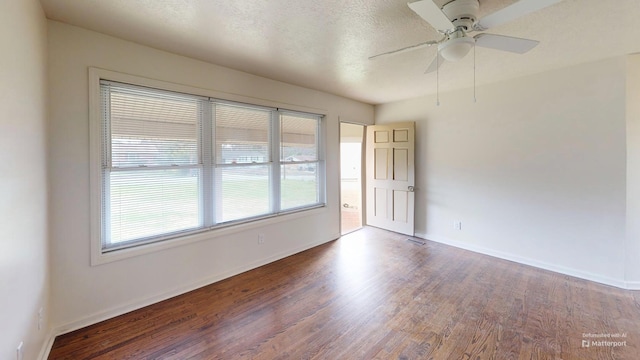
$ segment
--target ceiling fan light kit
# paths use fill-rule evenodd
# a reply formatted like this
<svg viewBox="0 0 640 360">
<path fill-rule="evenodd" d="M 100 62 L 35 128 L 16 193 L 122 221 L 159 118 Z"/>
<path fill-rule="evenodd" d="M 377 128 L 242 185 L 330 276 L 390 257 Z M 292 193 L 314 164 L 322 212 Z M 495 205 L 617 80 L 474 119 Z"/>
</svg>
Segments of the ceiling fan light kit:
<svg viewBox="0 0 640 360">
<path fill-rule="evenodd" d="M 455 62 L 465 57 L 469 52 L 476 42 L 474 38 L 463 36 L 465 37 L 460 37 L 451 39 L 438 45 L 438 50 L 441 56 L 446 60 L 451 62 Z"/>
</svg>

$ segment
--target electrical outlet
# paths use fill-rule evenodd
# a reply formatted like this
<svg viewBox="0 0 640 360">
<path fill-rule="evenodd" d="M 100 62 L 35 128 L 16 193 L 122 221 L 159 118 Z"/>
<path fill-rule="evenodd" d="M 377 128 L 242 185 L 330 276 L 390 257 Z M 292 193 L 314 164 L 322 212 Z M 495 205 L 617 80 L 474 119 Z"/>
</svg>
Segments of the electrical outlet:
<svg viewBox="0 0 640 360">
<path fill-rule="evenodd" d="M 457 221 L 455 222 L 454 223 L 454 229 L 458 230 L 462 230 L 462 223 L 461 221 Z"/>
<path fill-rule="evenodd" d="M 258 234 L 258 243 L 260 244 L 264 244 L 265 242 L 265 235 L 263 234 Z"/>
<path fill-rule="evenodd" d="M 16 359 L 19 360 L 23 360 L 24 358 L 24 343 L 21 341 L 16 350 Z"/>
</svg>

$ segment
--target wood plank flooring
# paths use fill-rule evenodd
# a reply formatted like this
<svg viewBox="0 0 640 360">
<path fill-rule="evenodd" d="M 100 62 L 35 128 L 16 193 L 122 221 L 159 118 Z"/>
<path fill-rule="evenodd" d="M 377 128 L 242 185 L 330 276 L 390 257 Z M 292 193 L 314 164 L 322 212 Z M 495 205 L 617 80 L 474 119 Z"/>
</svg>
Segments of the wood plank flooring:
<svg viewBox="0 0 640 360">
<path fill-rule="evenodd" d="M 56 338 L 48 359 L 475 359 L 640 359 L 640 292 L 626 291 L 430 242 L 421 246 L 400 235 L 373 228 L 364 228 L 338 240 L 194 291 Z M 593 340 L 625 341 L 625 346 L 595 346 Z M 583 338 L 585 334 L 626 334 L 624 338 Z M 583 340 L 588 341 L 590 347 L 583 347 Z"/>
</svg>

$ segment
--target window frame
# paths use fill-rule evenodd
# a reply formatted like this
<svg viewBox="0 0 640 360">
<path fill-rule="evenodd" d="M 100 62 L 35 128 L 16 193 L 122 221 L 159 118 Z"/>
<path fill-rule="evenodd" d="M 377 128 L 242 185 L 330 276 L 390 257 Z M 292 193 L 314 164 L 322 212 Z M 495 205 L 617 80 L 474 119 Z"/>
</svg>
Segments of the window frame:
<svg viewBox="0 0 640 360">
<path fill-rule="evenodd" d="M 97 68 L 89 68 L 90 174 L 90 202 L 91 262 L 93 266 L 186 244 L 227 235 L 301 217 L 310 216 L 327 211 L 325 146 L 326 138 L 326 111 L 317 109 L 286 104 L 282 110 L 279 103 L 253 98 L 140 77 Z M 203 115 L 204 120 L 209 116 L 210 121 L 203 121 L 200 136 L 202 144 L 208 140 L 210 151 L 207 155 L 206 146 L 201 151 L 202 177 L 204 182 L 208 177 L 212 182 L 217 166 L 215 159 L 215 123 L 212 116 L 216 103 L 234 105 L 251 108 L 266 109 L 272 110 L 269 166 L 272 178 L 280 185 L 280 166 L 287 164 L 280 156 L 280 121 L 274 117 L 280 117 L 280 110 L 285 113 L 318 115 L 318 127 L 316 132 L 318 193 L 318 203 L 307 207 L 280 210 L 280 186 L 270 188 L 271 201 L 278 203 L 269 214 L 226 222 L 216 224 L 213 209 L 205 210 L 206 206 L 215 207 L 213 203 L 207 205 L 207 199 L 213 199 L 212 194 L 207 194 L 206 185 L 200 196 L 203 203 L 201 208 L 203 220 L 202 227 L 194 230 L 157 236 L 141 241 L 130 241 L 124 246 L 115 246 L 105 249 L 104 221 L 106 216 L 103 212 L 103 187 L 105 186 L 103 174 L 103 151 L 110 146 L 103 138 L 105 131 L 102 113 L 102 102 L 101 81 L 105 81 L 150 88 L 162 91 L 181 93 L 212 100 Z M 213 183 L 208 191 L 215 191 Z M 208 214 L 212 219 L 207 219 Z"/>
</svg>

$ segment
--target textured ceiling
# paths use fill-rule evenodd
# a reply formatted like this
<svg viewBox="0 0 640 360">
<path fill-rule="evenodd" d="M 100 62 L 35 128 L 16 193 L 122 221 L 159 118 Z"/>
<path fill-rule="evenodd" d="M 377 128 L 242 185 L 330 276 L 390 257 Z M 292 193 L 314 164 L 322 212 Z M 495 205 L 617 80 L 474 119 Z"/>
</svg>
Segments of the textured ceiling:
<svg viewBox="0 0 640 360">
<path fill-rule="evenodd" d="M 48 18 L 164 50 L 277 80 L 321 90 L 374 104 L 389 102 L 434 93 L 436 89 L 436 74 L 422 74 L 435 54 L 435 46 L 369 61 L 369 56 L 422 42 L 439 38 L 439 34 L 407 7 L 406 0 L 268 0 L 41 0 Z M 540 40 L 540 44 L 527 54 L 519 55 L 481 48 L 476 51 L 476 82 L 483 84 L 605 58 L 640 52 L 640 0 L 564 0 L 559 3 L 488 31 L 492 33 Z M 444 63 L 439 74 L 439 90 L 444 91 L 473 86 L 473 53 L 469 55 L 458 63 Z M 514 2 L 514 0 L 480 0 L 482 17 Z M 435 0 L 440 6 L 449 0 Z"/>
</svg>

